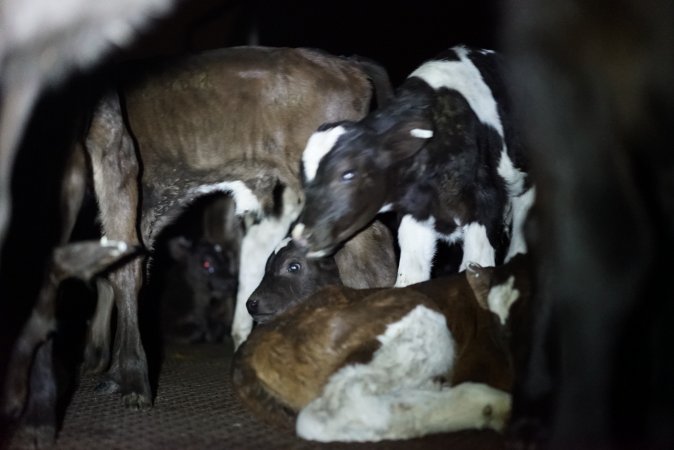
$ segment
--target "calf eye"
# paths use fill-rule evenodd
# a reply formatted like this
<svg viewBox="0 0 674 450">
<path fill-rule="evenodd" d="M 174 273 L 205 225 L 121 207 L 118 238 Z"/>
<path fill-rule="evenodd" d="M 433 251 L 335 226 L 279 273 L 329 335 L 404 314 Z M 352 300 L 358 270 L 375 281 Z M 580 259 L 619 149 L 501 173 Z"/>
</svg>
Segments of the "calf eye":
<svg viewBox="0 0 674 450">
<path fill-rule="evenodd" d="M 290 273 L 294 273 L 299 272 L 299 271 L 301 268 L 301 264 L 300 264 L 296 262 L 291 262 L 287 267 L 287 271 Z"/>
<path fill-rule="evenodd" d="M 344 171 L 340 176 L 340 179 L 343 181 L 350 181 L 354 179 L 356 174 L 355 170 L 346 170 L 348 171 Z"/>
<path fill-rule="evenodd" d="M 212 264 L 209 260 L 203 260 L 202 264 L 202 268 L 210 274 L 214 273 L 215 269 Z"/>
</svg>

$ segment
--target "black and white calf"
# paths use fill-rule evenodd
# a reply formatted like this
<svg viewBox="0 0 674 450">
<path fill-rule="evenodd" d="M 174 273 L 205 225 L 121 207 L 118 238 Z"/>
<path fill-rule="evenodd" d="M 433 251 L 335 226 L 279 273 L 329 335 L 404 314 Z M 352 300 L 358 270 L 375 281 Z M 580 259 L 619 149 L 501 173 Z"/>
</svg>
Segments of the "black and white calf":
<svg viewBox="0 0 674 450">
<path fill-rule="evenodd" d="M 464 270 L 469 262 L 492 266 L 526 250 L 521 227 L 534 198 L 534 190 L 528 181 L 526 157 L 519 143 L 502 81 L 500 56 L 493 52 L 457 46 L 417 68 L 398 89 L 394 99 L 358 122 L 348 121 L 324 124 L 309 139 L 302 158 L 306 200 L 299 224 L 293 229 L 293 237 L 309 247 L 313 256 L 320 256 L 328 253 L 382 211 L 396 210 L 401 218 L 398 233 L 401 254 L 396 285 L 405 286 L 429 278 L 437 241 L 462 242 L 464 252 L 460 270 Z"/>
</svg>

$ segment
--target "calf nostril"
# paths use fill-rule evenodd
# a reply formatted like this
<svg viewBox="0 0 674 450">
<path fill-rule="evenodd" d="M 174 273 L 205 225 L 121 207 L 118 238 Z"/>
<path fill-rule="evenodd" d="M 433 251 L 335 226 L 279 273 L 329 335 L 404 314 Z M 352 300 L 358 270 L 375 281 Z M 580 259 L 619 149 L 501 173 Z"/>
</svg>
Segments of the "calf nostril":
<svg viewBox="0 0 674 450">
<path fill-rule="evenodd" d="M 258 309 L 258 302 L 256 301 L 250 300 L 246 302 L 246 307 L 249 313 L 249 314 L 253 315 L 257 313 Z"/>
</svg>

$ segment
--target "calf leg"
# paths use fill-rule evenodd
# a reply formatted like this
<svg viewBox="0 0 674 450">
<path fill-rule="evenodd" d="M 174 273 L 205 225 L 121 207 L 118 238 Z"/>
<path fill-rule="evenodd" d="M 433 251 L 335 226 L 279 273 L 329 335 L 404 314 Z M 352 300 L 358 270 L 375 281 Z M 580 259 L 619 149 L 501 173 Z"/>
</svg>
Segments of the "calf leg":
<svg viewBox="0 0 674 450">
<path fill-rule="evenodd" d="M 512 223 L 512 235 L 509 247 L 504 262 L 507 262 L 518 253 L 527 254 L 527 247 L 524 230 L 525 223 L 530 209 L 534 202 L 535 198 L 535 188 L 532 187 L 521 195 L 512 199 L 513 216 Z"/>
<path fill-rule="evenodd" d="M 36 351 L 30 374 L 30 389 L 27 400 L 26 409 L 22 419 L 22 426 L 13 439 L 13 444 L 20 447 L 35 448 L 46 448 L 54 444 L 56 419 L 57 387 L 53 372 L 53 339 L 49 336 L 46 341 L 40 345 Z"/>
<path fill-rule="evenodd" d="M 118 96 L 114 94 L 104 97 L 95 113 L 86 143 L 90 155 L 94 178 L 94 184 L 99 206 L 101 220 L 105 236 L 110 239 L 124 241 L 135 247 L 140 243 L 137 231 L 139 164 L 131 138 L 124 125 Z M 109 277 L 118 311 L 118 319 L 111 367 L 99 390 L 103 392 L 121 392 L 125 405 L 132 407 L 145 407 L 151 405 L 151 397 L 146 356 L 141 341 L 138 324 L 137 300 L 142 280 L 144 260 L 136 259 L 111 273 Z"/>
<path fill-rule="evenodd" d="M 46 270 L 46 276 L 31 314 L 18 337 L 9 362 L 4 391 L 3 413 L 8 417 L 16 419 L 26 408 L 26 418 L 23 423 L 31 434 L 32 419 L 37 419 L 41 430 L 50 429 L 53 435 L 56 424 L 45 419 L 54 418 L 55 405 L 53 396 L 36 394 L 52 391 L 55 382 L 52 371 L 50 350 L 44 350 L 50 334 L 55 331 L 56 325 L 54 304 L 61 275 L 61 271 L 51 261 Z M 85 160 L 81 147 L 70 153 L 65 168 L 61 193 L 62 226 L 61 243 L 65 242 L 71 233 L 84 195 L 85 185 Z M 31 398 L 29 408 L 24 407 L 29 392 L 35 393 Z M 42 349 L 37 352 L 40 361 L 33 362 L 38 346 Z M 34 365 L 33 373 L 38 375 L 29 377 L 32 365 Z"/>
<path fill-rule="evenodd" d="M 54 299 L 56 287 L 56 283 L 50 280 L 42 287 L 36 304 L 16 343 L 8 365 L 9 369 L 5 383 L 3 407 L 3 413 L 8 417 L 17 419 L 23 411 L 29 389 L 28 384 L 29 376 L 36 348 L 46 342 L 49 336 L 55 330 Z M 42 378 L 48 381 L 49 376 Z"/>
<path fill-rule="evenodd" d="M 400 259 L 398 267 L 398 273 L 395 287 L 403 287 L 412 284 L 430 279 L 433 258 L 435 254 L 437 237 L 434 230 L 432 222 L 418 222 L 409 215 L 407 215 L 402 218 L 398 231 L 398 239 L 400 247 Z"/>
<path fill-rule="evenodd" d="M 87 339 L 84 356 L 84 368 L 87 373 L 101 373 L 108 368 L 110 359 L 111 333 L 111 318 L 114 302 L 114 291 L 112 286 L 108 280 L 104 278 L 99 278 L 96 280 L 97 290 L 97 301 L 96 310 L 93 318 L 89 326 Z"/>
<path fill-rule="evenodd" d="M 489 240 L 486 227 L 476 222 L 467 224 L 463 227 L 464 235 L 463 258 L 459 270 L 463 271 L 467 268 L 469 263 L 474 263 L 484 267 L 493 267 L 495 264 L 495 251 Z"/>
</svg>

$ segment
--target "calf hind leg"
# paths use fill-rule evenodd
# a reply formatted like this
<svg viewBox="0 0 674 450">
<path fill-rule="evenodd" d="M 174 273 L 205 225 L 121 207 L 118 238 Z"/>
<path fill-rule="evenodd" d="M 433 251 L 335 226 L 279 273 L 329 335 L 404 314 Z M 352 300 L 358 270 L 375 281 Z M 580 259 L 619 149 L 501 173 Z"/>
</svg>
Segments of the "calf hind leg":
<svg viewBox="0 0 674 450">
<path fill-rule="evenodd" d="M 124 241 L 133 246 L 141 244 L 137 232 L 139 196 L 139 164 L 131 138 L 124 124 L 119 99 L 116 94 L 110 94 L 103 98 L 95 112 L 86 141 L 87 150 L 90 154 L 95 188 L 104 233 L 107 238 Z M 125 405 L 138 408 L 151 406 L 151 396 L 146 355 L 142 346 L 138 323 L 137 301 L 142 279 L 143 260 L 136 259 L 109 274 L 109 278 L 114 294 L 118 317 L 111 367 L 99 387 L 99 392 L 121 392 Z"/>
</svg>

